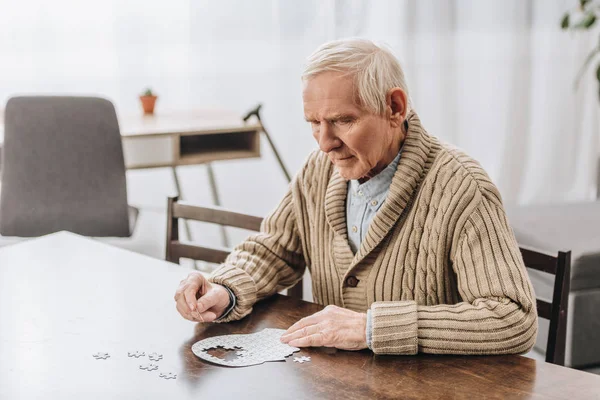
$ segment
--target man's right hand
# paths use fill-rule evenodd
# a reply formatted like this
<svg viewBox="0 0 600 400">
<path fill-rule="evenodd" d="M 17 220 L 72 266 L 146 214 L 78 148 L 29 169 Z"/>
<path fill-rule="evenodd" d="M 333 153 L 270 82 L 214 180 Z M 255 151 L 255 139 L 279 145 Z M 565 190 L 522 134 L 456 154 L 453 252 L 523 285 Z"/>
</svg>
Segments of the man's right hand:
<svg viewBox="0 0 600 400">
<path fill-rule="evenodd" d="M 200 272 L 191 272 L 187 278 L 181 281 L 174 297 L 178 312 L 185 318 L 191 321 L 198 322 L 211 322 L 222 316 L 229 306 L 230 302 L 229 292 L 224 286 L 209 282 Z"/>
</svg>

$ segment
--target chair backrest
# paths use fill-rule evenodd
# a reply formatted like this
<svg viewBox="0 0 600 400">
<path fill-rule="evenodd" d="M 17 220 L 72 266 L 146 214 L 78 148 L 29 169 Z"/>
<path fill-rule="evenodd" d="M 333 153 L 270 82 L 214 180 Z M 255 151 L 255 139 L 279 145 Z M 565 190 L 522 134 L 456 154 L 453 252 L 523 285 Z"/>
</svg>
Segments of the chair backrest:
<svg viewBox="0 0 600 400">
<path fill-rule="evenodd" d="M 178 197 L 169 197 L 168 202 L 166 252 L 165 260 L 179 264 L 181 258 L 204 261 L 214 263 L 223 263 L 232 250 L 221 247 L 210 247 L 181 243 L 179 239 L 179 219 L 184 219 L 239 228 L 259 232 L 263 218 L 256 216 L 229 211 L 219 207 L 207 207 L 194 205 L 178 201 Z M 302 300 L 302 280 L 288 290 L 288 295 Z"/>
<path fill-rule="evenodd" d="M 64 230 L 88 236 L 130 236 L 125 170 L 120 131 L 114 106 L 110 101 L 100 98 L 86 97 L 29 96 L 9 98 L 6 106 L 4 120 L 5 124 L 2 163 L 2 190 L 0 196 L 0 234 L 7 236 L 33 237 Z"/>
<path fill-rule="evenodd" d="M 555 275 L 552 303 L 549 303 L 543 300 L 536 299 L 537 305 L 538 316 L 550 320 L 548 340 L 546 351 L 546 362 L 548 362 L 564 366 L 565 362 L 566 337 L 568 304 L 570 284 L 570 264 L 571 252 L 560 252 L 555 256 L 533 250 L 529 248 L 519 247 L 526 267 L 535 270 Z"/>
</svg>

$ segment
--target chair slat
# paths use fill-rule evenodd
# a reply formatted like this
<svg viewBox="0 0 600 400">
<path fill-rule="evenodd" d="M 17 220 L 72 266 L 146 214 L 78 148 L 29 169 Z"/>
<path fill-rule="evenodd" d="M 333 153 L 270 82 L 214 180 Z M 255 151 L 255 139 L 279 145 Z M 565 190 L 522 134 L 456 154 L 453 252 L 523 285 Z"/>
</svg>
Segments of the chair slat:
<svg viewBox="0 0 600 400">
<path fill-rule="evenodd" d="M 555 275 L 556 273 L 556 256 L 553 256 L 542 253 L 526 248 L 520 247 L 520 249 L 525 265 L 529 268 L 548 273 Z"/>
<path fill-rule="evenodd" d="M 263 218 L 256 216 L 233 212 L 217 207 L 200 207 L 179 202 L 173 204 L 173 218 L 182 218 L 211 223 L 245 229 L 255 231 L 259 231 Z"/>
<path fill-rule="evenodd" d="M 538 316 L 539 317 L 547 319 L 550 319 L 552 314 L 552 304 L 542 300 L 538 299 L 536 301 Z"/>
<path fill-rule="evenodd" d="M 176 241 L 171 243 L 171 253 L 177 258 L 186 258 L 196 260 L 201 260 L 213 263 L 223 263 L 231 251 L 232 250 L 227 250 L 203 247 L 203 246 L 192 245 L 184 244 Z"/>
</svg>

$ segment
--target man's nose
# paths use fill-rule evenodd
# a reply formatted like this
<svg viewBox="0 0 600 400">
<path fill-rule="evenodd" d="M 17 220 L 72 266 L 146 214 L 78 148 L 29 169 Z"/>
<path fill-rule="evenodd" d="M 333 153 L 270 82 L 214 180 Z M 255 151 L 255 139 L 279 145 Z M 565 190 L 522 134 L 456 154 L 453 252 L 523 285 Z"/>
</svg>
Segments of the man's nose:
<svg viewBox="0 0 600 400">
<path fill-rule="evenodd" d="M 335 135 L 332 131 L 331 127 L 326 123 L 321 123 L 319 127 L 319 132 L 318 143 L 320 148 L 322 152 L 328 153 L 333 150 L 337 148 L 341 145 L 341 141 Z"/>
</svg>

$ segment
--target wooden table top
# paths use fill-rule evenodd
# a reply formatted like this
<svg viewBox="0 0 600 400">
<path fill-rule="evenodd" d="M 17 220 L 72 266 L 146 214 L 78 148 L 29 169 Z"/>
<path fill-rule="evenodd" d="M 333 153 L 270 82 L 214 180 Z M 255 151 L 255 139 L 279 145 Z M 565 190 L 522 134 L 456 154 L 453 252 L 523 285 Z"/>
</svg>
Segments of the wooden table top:
<svg viewBox="0 0 600 400">
<path fill-rule="evenodd" d="M 254 123 L 245 123 L 240 114 L 225 110 L 181 110 L 183 111 L 161 112 L 152 115 L 134 114 L 124 114 L 118 116 L 119 123 L 122 136 L 128 137 L 133 136 L 149 136 L 179 134 L 197 134 L 246 131 L 253 130 L 261 130 L 260 124 Z"/>
<path fill-rule="evenodd" d="M 174 290 L 189 271 L 183 267 L 113 247 L 69 233 L 62 232 L 0 249 L 0 399 L 134 398 L 221 399 L 226 398 L 289 399 L 356 398 L 600 398 L 600 376 L 561 367 L 518 356 L 461 357 L 453 356 L 373 356 L 369 351 L 351 352 L 324 348 L 304 349 L 294 355 L 310 355 L 313 361 L 303 364 L 294 363 L 290 357 L 284 362 L 271 362 L 246 368 L 229 368 L 206 363 L 191 353 L 191 345 L 202 338 L 223 334 L 256 332 L 268 327 L 286 328 L 300 318 L 320 310 L 321 306 L 281 296 L 276 296 L 258 304 L 252 314 L 244 320 L 228 324 L 197 324 L 186 321 L 177 314 L 173 298 Z M 161 352 L 165 358 L 158 362 L 159 371 L 144 372 L 138 368 L 147 358 L 127 358 L 127 351 Z M 158 377 L 160 371 L 178 373 L 177 380 L 165 380 Z M 108 352 L 111 358 L 96 361 L 91 355 L 97 352 Z"/>
</svg>

